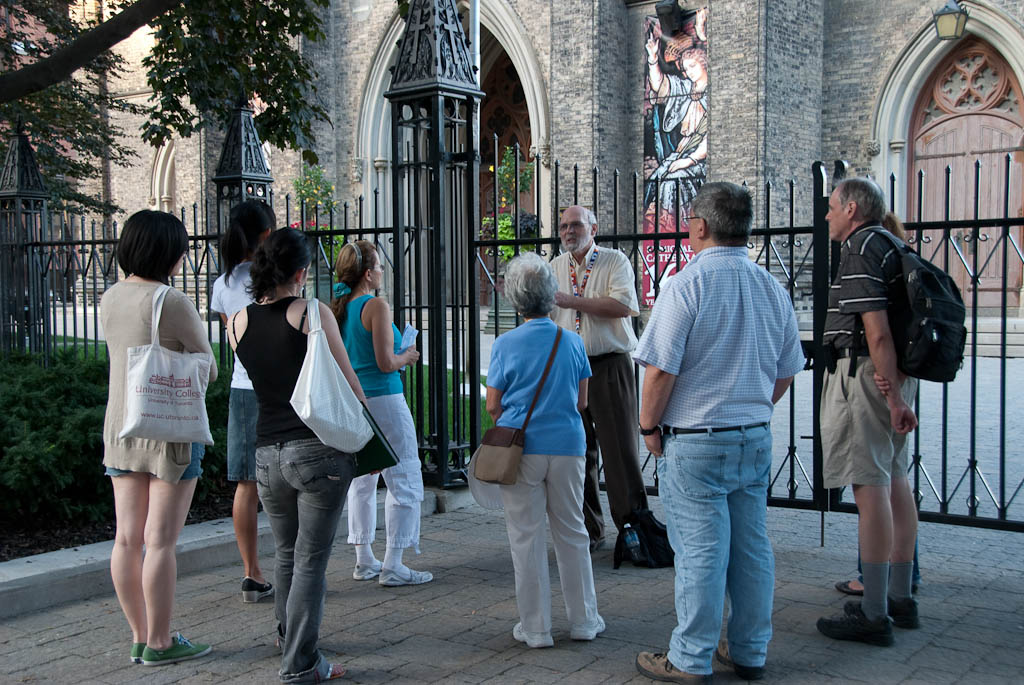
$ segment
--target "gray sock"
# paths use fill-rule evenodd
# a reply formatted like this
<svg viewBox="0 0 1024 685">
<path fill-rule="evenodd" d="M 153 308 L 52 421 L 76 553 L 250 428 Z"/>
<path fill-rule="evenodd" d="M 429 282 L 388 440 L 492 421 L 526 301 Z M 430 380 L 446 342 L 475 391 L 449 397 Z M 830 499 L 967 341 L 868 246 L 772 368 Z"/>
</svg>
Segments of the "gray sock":
<svg viewBox="0 0 1024 685">
<path fill-rule="evenodd" d="M 863 562 L 862 565 L 864 593 L 861 605 L 863 612 L 868 619 L 874 621 L 887 615 L 887 596 L 890 562 L 876 563 Z"/>
<path fill-rule="evenodd" d="M 895 599 L 907 599 L 912 597 L 912 584 L 913 562 L 890 563 L 891 570 L 888 590 L 889 596 Z"/>
</svg>

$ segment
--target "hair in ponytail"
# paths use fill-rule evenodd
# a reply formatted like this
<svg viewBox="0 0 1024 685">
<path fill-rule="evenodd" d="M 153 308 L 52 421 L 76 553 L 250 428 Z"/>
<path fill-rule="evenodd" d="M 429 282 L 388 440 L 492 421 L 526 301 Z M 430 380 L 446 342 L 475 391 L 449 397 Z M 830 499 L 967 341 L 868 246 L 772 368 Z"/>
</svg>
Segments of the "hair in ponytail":
<svg viewBox="0 0 1024 685">
<path fill-rule="evenodd" d="M 334 264 L 334 271 L 339 282 L 334 287 L 334 297 L 330 306 L 340 326 L 344 324 L 346 316 L 347 306 L 353 297 L 353 291 L 366 272 L 373 267 L 377 258 L 376 249 L 373 243 L 365 240 L 358 240 L 345 244 L 339 251 Z"/>
<path fill-rule="evenodd" d="M 259 236 L 274 227 L 275 217 L 272 210 L 266 203 L 256 200 L 247 200 L 235 206 L 231 209 L 227 231 L 221 242 L 221 254 L 224 266 L 225 282 L 229 279 L 234 268 L 247 259 L 251 258 L 258 246 Z"/>
<path fill-rule="evenodd" d="M 280 286 L 286 283 L 300 270 L 309 266 L 312 254 L 308 239 L 302 232 L 289 228 L 283 228 L 271 233 L 270 237 L 260 245 L 253 255 L 248 291 L 253 300 L 258 302 L 269 296 Z"/>
<path fill-rule="evenodd" d="M 899 218 L 892 212 L 886 212 L 881 222 L 883 227 L 902 241 L 906 242 L 907 238 L 905 227 Z"/>
</svg>

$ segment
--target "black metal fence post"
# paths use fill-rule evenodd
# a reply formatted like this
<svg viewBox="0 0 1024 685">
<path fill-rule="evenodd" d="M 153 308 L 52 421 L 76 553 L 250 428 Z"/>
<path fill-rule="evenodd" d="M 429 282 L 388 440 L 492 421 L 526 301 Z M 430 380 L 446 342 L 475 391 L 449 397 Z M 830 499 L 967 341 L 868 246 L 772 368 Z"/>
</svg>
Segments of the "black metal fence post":
<svg viewBox="0 0 1024 685">
<path fill-rule="evenodd" d="M 820 404 L 825 368 L 823 337 L 828 300 L 828 288 L 832 275 L 829 268 L 830 244 L 826 217 L 830 192 L 824 163 L 819 161 L 812 164 L 813 192 L 813 325 L 812 360 L 814 405 L 812 409 L 813 423 L 813 486 L 815 507 L 823 513 L 829 508 L 829 492 L 824 489 L 822 477 L 823 453 L 821 441 Z M 821 543 L 824 546 L 824 527 L 822 514 Z"/>
</svg>

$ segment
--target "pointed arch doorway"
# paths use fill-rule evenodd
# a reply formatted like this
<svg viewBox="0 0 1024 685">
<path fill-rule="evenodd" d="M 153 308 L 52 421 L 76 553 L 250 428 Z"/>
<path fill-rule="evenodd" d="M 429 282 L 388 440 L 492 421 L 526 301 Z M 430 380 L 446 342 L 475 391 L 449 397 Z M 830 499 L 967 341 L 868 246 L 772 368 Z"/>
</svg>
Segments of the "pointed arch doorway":
<svg viewBox="0 0 1024 685">
<path fill-rule="evenodd" d="M 547 159 L 549 148 L 549 97 L 544 73 L 526 27 L 508 0 L 480 0 L 481 42 L 481 79 L 487 79 L 489 54 L 492 62 L 502 53 L 513 66 L 522 89 L 530 141 L 519 140 L 525 156 L 532 146 L 541 151 L 543 163 L 534 182 L 540 189 L 540 202 L 546 213 L 550 205 L 550 172 Z M 350 171 L 370 211 L 379 211 L 379 223 L 389 225 L 391 221 L 390 190 L 391 186 L 390 111 L 388 101 L 382 96 L 389 86 L 391 78 L 389 69 L 396 56 L 398 40 L 404 29 L 404 22 L 396 12 L 378 47 L 365 82 L 356 128 L 356 151 L 349 170 L 338 169 L 340 175 Z M 493 150 L 493 144 L 481 131 L 481 151 Z M 468 11 L 466 0 L 458 0 L 460 11 Z M 481 204 L 484 216 L 488 206 Z"/>
<path fill-rule="evenodd" d="M 945 219 L 946 197 L 945 168 L 950 166 L 949 219 L 974 219 L 975 162 L 980 163 L 981 171 L 978 198 L 978 215 L 982 218 L 1002 218 L 1007 194 L 1005 179 L 1006 155 L 1011 157 L 1008 205 L 1010 216 L 1024 216 L 1024 116 L 1020 83 L 1005 59 L 986 41 L 974 36 L 961 42 L 935 68 L 919 95 L 911 120 L 908 162 L 908 217 L 912 220 L 937 221 Z M 1000 306 L 1002 291 L 1002 251 L 992 249 L 997 242 L 998 230 L 989 231 L 989 240 L 976 245 L 964 230 L 953 230 L 951 237 L 969 265 L 973 263 L 973 251 L 980 250 L 978 264 L 984 265 L 978 290 L 979 309 L 993 311 Z M 1007 266 L 1007 307 L 1016 310 L 1021 306 L 1022 264 L 1011 251 Z M 951 255 L 950 268 L 968 302 L 973 288 L 968 270 L 956 255 Z M 918 212 L 918 174 L 923 171 L 925 176 L 921 192 L 921 208 Z M 1022 229 L 1017 226 L 1010 231 L 1017 244 L 1021 245 Z"/>
<path fill-rule="evenodd" d="M 497 39 L 482 25 L 481 30 L 481 87 L 485 94 L 481 104 L 480 116 L 481 138 L 481 216 L 491 215 L 495 208 L 494 193 L 494 178 L 491 168 L 500 164 L 505 150 L 519 145 L 522 164 L 531 160 L 532 136 L 530 126 L 530 114 L 524 89 L 518 73 L 508 54 Z M 532 186 L 521 190 L 519 201 L 520 211 L 534 212 Z M 498 197 L 498 206 L 512 204 L 512 198 Z M 497 135 L 497 157 L 495 157 L 494 139 Z"/>
</svg>

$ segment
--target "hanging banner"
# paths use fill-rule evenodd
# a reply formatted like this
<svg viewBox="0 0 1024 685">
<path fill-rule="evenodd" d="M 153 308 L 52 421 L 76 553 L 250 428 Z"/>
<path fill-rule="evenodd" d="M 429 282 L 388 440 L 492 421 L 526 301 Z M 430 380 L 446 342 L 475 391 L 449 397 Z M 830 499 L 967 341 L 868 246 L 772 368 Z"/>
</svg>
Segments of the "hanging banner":
<svg viewBox="0 0 1024 685">
<path fill-rule="evenodd" d="M 681 30 L 670 36 L 663 33 L 657 16 L 646 17 L 644 24 L 646 70 L 643 106 L 644 126 L 644 170 L 643 233 L 687 232 L 692 200 L 707 176 L 709 73 L 707 55 L 707 29 L 708 11 L 706 7 L 687 14 Z M 650 305 L 654 302 L 656 280 L 661 283 L 683 266 L 692 255 L 688 240 L 667 240 L 658 242 L 643 241 L 644 272 L 642 282 L 644 304 Z"/>
</svg>

